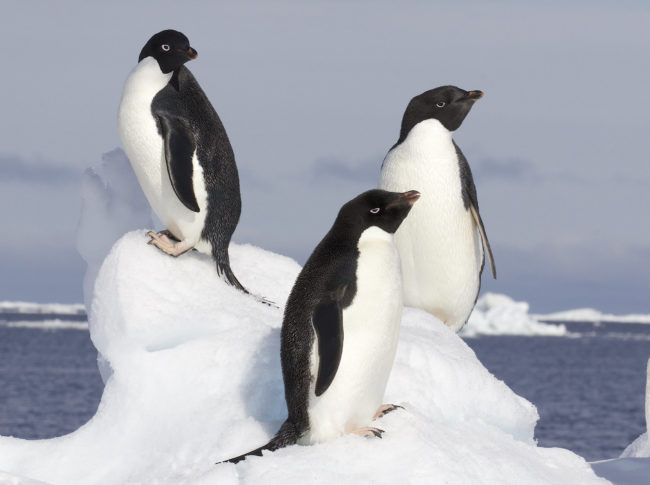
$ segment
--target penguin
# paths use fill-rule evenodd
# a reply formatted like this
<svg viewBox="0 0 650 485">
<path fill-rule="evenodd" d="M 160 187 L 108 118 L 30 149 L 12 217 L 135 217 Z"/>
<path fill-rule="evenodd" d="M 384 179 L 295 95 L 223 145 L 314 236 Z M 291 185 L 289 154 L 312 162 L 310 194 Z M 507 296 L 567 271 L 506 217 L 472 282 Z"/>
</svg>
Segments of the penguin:
<svg viewBox="0 0 650 485">
<path fill-rule="evenodd" d="M 466 323 L 478 296 L 486 251 L 495 280 L 496 270 L 492 253 L 479 209 L 476 189 L 468 161 L 451 136 L 460 126 L 475 102 L 483 96 L 482 90 L 466 91 L 454 86 L 443 86 L 425 92 L 413 98 L 408 105 L 403 116 L 399 138 L 387 154 L 382 164 L 379 187 L 391 191 L 414 189 L 422 193 L 421 200 L 394 236 L 401 257 L 405 305 L 419 308 L 431 313 L 457 333 Z"/>
<path fill-rule="evenodd" d="M 231 285 L 244 292 L 249 293 L 235 276 L 230 266 L 228 248 L 231 237 L 239 221 L 241 206 L 238 172 L 233 151 L 223 124 L 207 97 L 192 74 L 184 65 L 198 55 L 185 35 L 175 30 L 164 30 L 151 37 L 141 50 L 137 64 L 126 79 L 119 108 L 118 127 L 123 146 L 145 195 L 154 211 L 166 226 L 166 230 L 159 233 L 149 231 L 150 243 L 168 254 L 176 257 L 192 249 L 211 255 L 215 262 L 218 273 Z"/>
<path fill-rule="evenodd" d="M 374 189 L 362 194 L 343 205 L 331 229 L 314 250 L 297 278 L 287 301 L 281 333 L 281 358 L 288 417 L 269 443 L 248 453 L 225 461 L 236 463 L 251 455 L 261 456 L 264 450 L 272 451 L 296 443 L 306 445 L 322 442 L 347 433 L 381 437 L 383 430 L 372 426 L 370 422 L 399 407 L 381 404 L 395 355 L 402 312 L 402 294 L 399 256 L 392 236 L 419 197 L 416 191 L 397 193 Z"/>
</svg>

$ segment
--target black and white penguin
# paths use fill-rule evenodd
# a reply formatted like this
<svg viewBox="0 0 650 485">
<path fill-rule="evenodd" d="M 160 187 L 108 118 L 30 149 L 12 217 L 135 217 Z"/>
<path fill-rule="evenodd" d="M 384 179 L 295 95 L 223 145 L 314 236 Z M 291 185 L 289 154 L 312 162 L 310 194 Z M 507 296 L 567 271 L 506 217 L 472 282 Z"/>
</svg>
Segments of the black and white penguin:
<svg viewBox="0 0 650 485">
<path fill-rule="evenodd" d="M 177 256 L 193 248 L 211 255 L 216 263 L 218 273 L 224 276 L 229 284 L 247 293 L 230 268 L 228 245 L 240 217 L 241 205 L 238 173 L 232 148 L 223 125 L 207 97 L 192 74 L 183 64 L 197 57 L 197 51 L 192 48 L 187 37 L 176 30 L 164 30 L 152 36 L 142 49 L 136 66 L 126 80 L 119 109 L 118 126 L 122 143 L 140 184 L 154 211 L 168 228 L 160 233 L 149 232 L 151 243 L 167 254 Z"/>
<path fill-rule="evenodd" d="M 380 436 L 383 431 L 370 426 L 371 422 L 397 406 L 381 404 L 395 355 L 402 312 L 402 291 L 398 252 L 393 241 L 393 235 L 420 195 L 414 191 L 397 193 L 374 189 L 360 195 L 343 205 L 331 229 L 315 249 L 298 276 L 287 302 L 281 334 L 281 357 L 288 417 L 273 439 L 262 447 L 227 461 L 235 463 L 250 455 L 261 455 L 264 450 L 272 451 L 291 444 L 311 444 L 328 440 L 346 433 L 355 433 L 366 436 Z"/>
<path fill-rule="evenodd" d="M 421 308 L 437 317 L 455 331 L 459 331 L 466 322 L 475 304 L 480 287 L 480 278 L 484 264 L 484 248 L 487 253 L 494 278 L 496 274 L 492 253 L 479 211 L 476 189 L 468 162 L 451 135 L 458 129 L 473 105 L 484 94 L 480 91 L 466 91 L 453 86 L 443 86 L 422 93 L 411 100 L 404 113 L 399 139 L 386 155 L 381 169 L 380 188 L 392 191 L 415 189 L 422 194 L 421 200 L 394 236 L 401 257 L 405 305 Z"/>
</svg>

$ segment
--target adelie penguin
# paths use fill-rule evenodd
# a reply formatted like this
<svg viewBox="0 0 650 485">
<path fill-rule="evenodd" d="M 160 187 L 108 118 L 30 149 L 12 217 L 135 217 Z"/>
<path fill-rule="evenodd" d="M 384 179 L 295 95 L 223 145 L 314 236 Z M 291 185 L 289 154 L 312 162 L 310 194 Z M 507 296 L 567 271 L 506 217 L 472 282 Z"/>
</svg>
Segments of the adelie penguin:
<svg viewBox="0 0 650 485">
<path fill-rule="evenodd" d="M 219 274 L 224 276 L 228 283 L 242 291 L 247 292 L 231 270 L 228 252 L 230 240 L 239 220 L 241 209 L 239 179 L 233 151 L 224 127 L 212 105 L 194 77 L 184 64 L 198 56 L 183 33 L 173 30 L 164 30 L 152 36 L 142 49 L 136 66 L 126 80 L 119 109 L 118 126 L 122 143 L 144 193 L 155 212 L 168 229 L 159 233 L 149 232 L 151 243 L 169 255 L 177 256 L 193 248 L 213 256 Z"/>
<path fill-rule="evenodd" d="M 331 229 L 315 249 L 296 280 L 286 305 L 281 335 L 281 358 L 288 418 L 269 443 L 246 454 L 226 460 L 235 463 L 250 455 L 261 455 L 264 450 L 272 451 L 291 444 L 311 444 L 328 440 L 347 433 L 354 433 L 366 436 L 381 436 L 382 430 L 371 426 L 374 420 L 397 406 L 381 404 L 395 355 L 402 312 L 402 292 L 398 253 L 393 241 L 393 235 L 420 195 L 414 191 L 396 193 L 375 189 L 364 193 L 343 205 Z"/>
<path fill-rule="evenodd" d="M 412 188 L 421 192 L 421 200 L 395 235 L 402 263 L 405 305 L 421 308 L 437 317 L 456 332 L 467 322 L 476 301 L 480 287 L 480 277 L 484 264 L 484 248 L 489 259 L 494 279 L 496 271 L 490 246 L 479 211 L 476 189 L 468 162 L 451 135 L 458 129 L 474 104 L 484 94 L 480 91 L 466 91 L 454 86 L 443 86 L 425 92 L 413 98 L 408 105 L 404 114 L 398 141 L 387 153 L 381 169 L 380 189 L 398 191 Z"/>
</svg>

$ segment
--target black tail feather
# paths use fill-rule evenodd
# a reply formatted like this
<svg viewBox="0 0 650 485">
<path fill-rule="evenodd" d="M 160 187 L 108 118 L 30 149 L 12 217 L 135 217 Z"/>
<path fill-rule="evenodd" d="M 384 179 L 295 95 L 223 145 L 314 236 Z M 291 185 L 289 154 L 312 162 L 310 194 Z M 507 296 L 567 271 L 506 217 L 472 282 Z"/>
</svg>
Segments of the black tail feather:
<svg viewBox="0 0 650 485">
<path fill-rule="evenodd" d="M 226 462 L 237 463 L 249 456 L 262 456 L 262 451 L 273 451 L 291 445 L 296 444 L 298 437 L 295 427 L 292 422 L 286 420 L 276 434 L 267 444 L 256 449 L 236 457 L 221 461 L 216 464 L 218 464 Z"/>
<path fill-rule="evenodd" d="M 217 263 L 217 271 L 219 275 L 223 275 L 226 279 L 227 283 L 246 294 L 248 294 L 252 296 L 262 303 L 266 305 L 274 307 L 279 308 L 275 303 L 263 297 L 253 294 L 244 287 L 239 281 L 234 274 L 232 270 L 228 261 L 220 263 Z"/>
</svg>

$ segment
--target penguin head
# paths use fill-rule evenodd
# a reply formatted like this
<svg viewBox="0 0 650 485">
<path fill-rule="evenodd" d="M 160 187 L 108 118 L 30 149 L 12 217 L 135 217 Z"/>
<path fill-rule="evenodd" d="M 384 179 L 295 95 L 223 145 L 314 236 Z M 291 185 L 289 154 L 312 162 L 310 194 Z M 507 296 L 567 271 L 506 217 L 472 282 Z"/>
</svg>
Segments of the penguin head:
<svg viewBox="0 0 650 485">
<path fill-rule="evenodd" d="M 394 233 L 398 228 L 420 196 L 420 193 L 414 190 L 402 193 L 374 189 L 363 193 L 345 204 L 338 213 L 337 221 L 357 229 L 352 232 L 359 235 L 369 228 L 375 226 L 390 234 Z"/>
<path fill-rule="evenodd" d="M 402 131 L 404 138 L 414 126 L 422 121 L 429 119 L 437 119 L 449 132 L 458 129 L 469 112 L 475 101 L 483 97 L 483 92 L 478 90 L 466 91 L 454 86 L 442 86 L 423 93 L 413 98 L 406 109 L 402 123 Z"/>
<path fill-rule="evenodd" d="M 188 38 L 180 32 L 171 29 L 164 30 L 152 36 L 142 49 L 139 57 L 138 62 L 142 61 L 145 57 L 153 57 L 158 63 L 160 68 L 163 73 L 169 73 L 181 67 L 184 63 L 197 57 L 197 51 L 191 47 Z"/>
</svg>

